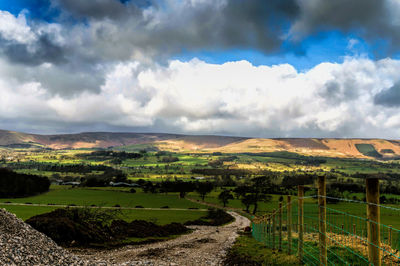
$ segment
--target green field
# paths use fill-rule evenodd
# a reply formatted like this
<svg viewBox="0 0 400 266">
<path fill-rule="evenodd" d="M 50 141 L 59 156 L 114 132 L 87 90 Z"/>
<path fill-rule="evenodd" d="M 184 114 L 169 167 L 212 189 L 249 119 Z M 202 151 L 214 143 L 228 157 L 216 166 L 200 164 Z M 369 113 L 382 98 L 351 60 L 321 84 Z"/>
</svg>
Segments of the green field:
<svg viewBox="0 0 400 266">
<path fill-rule="evenodd" d="M 153 222 L 160 225 L 167 224 L 174 222 L 183 223 L 187 221 L 195 220 L 207 214 L 203 211 L 199 211 L 181 210 L 177 211 L 173 210 L 146 210 L 136 209 L 134 210 L 121 210 L 120 214 L 118 214 L 116 218 L 122 219 L 128 222 L 135 220 L 145 220 Z M 36 215 L 53 211 L 55 207 L 47 206 L 49 207 L 25 206 L 13 206 L 2 204 L 0 204 L 0 208 L 3 208 L 10 212 L 15 214 L 19 218 L 25 220 L 31 217 Z"/>
<path fill-rule="evenodd" d="M 191 171 L 198 169 L 213 169 L 212 162 L 220 162 L 217 169 L 250 169 L 243 178 L 239 175 L 229 177 L 237 183 L 243 183 L 263 171 L 279 173 L 272 182 L 281 182 L 284 176 L 296 173 L 313 173 L 334 175 L 335 182 L 360 181 L 350 175 L 364 173 L 400 174 L 400 164 L 397 160 L 387 161 L 335 158 L 314 158 L 321 159 L 319 163 L 310 162 L 313 158 L 290 152 L 274 152 L 258 154 L 247 153 L 239 154 L 204 154 L 167 152 L 162 154 L 158 153 L 150 146 L 141 144 L 116 148 L 112 149 L 118 151 L 139 152 L 143 155 L 135 159 L 124 159 L 117 163 L 110 156 L 102 158 L 86 156 L 96 149 L 58 150 L 3 149 L 3 158 L 13 158 L 7 160 L 3 159 L 0 166 L 6 167 L 17 163 L 17 172 L 47 176 L 51 180 L 61 179 L 78 181 L 84 179 L 87 175 L 102 174 L 102 171 L 92 171 L 87 173 L 47 171 L 32 167 L 32 163 L 55 165 L 98 165 L 110 167 L 120 170 L 127 175 L 128 179 L 136 182 L 140 179 L 149 180 L 156 182 L 167 179 L 172 180 L 178 179 L 188 181 L 199 175 Z M 5 202 L 91 206 L 111 206 L 132 207 L 141 206 L 145 208 L 158 208 L 165 207 L 182 209 L 195 208 L 205 208 L 201 205 L 178 197 L 178 193 L 158 194 L 143 193 L 141 189 L 136 189 L 138 193 L 129 193 L 130 188 L 112 188 L 108 187 L 96 188 L 73 188 L 66 186 L 52 185 L 50 191 L 39 196 L 15 199 L 1 198 L 0 204 Z M 154 219 L 159 217 L 160 221 L 167 221 L 169 216 L 182 220 L 200 215 L 200 212 L 142 210 L 132 211 L 126 209 L 127 217 L 141 217 Z M 6 208 L 16 213 L 21 218 L 25 219 L 35 214 L 50 211 L 54 207 L 14 206 L 6 206 Z M 329 206 L 340 211 L 351 212 L 360 216 L 364 215 L 365 206 L 361 207 L 350 203 L 340 203 Z M 259 204 L 259 215 L 269 212 L 277 208 L 279 195 L 272 195 L 273 201 Z M 386 210 L 382 210 L 382 222 L 395 226 L 400 227 L 400 219 L 394 214 Z M 377 152 L 371 144 L 357 144 L 357 149 L 365 155 L 370 155 Z M 217 197 L 221 190 L 217 189 L 206 196 L 206 202 L 220 204 Z M 238 198 L 230 201 L 228 205 L 235 208 L 243 209 L 243 205 Z M 178 157 L 176 162 L 163 162 L 163 157 Z M 223 179 L 222 175 L 216 176 L 206 176 L 212 180 L 219 181 Z M 195 199 L 201 199 L 197 193 L 191 192 L 188 196 Z"/>
<path fill-rule="evenodd" d="M 22 166 L 17 167 L 18 172 L 37 174 L 51 177 L 56 174 L 63 178 L 70 177 L 85 177 L 85 175 L 80 173 L 67 173 L 47 171 L 39 171 L 33 168 L 24 168 L 23 163 L 27 164 L 32 162 L 39 163 L 45 163 L 66 165 L 71 164 L 103 165 L 115 168 L 120 169 L 126 173 L 130 179 L 145 178 L 174 178 L 174 177 L 187 179 L 193 176 L 192 170 L 199 168 L 210 168 L 209 162 L 221 160 L 225 163 L 220 167 L 250 167 L 256 165 L 261 169 L 266 169 L 279 172 L 288 171 L 321 171 L 326 172 L 335 171 L 339 173 L 351 174 L 358 173 L 400 173 L 400 163 L 397 161 L 384 161 L 353 159 L 335 158 L 321 158 L 326 161 L 315 166 L 306 164 L 308 157 L 294 153 L 286 152 L 276 152 L 256 154 L 247 153 L 245 154 L 222 154 L 218 155 L 210 154 L 181 153 L 168 152 L 161 156 L 157 152 L 153 151 L 146 152 L 142 157 L 135 159 L 123 159 L 118 165 L 108 157 L 94 159 L 89 157 L 81 156 L 96 151 L 91 149 L 67 150 L 41 150 L 7 149 L 3 156 L 8 156 L 14 159 L 8 161 L 4 161 L 0 165 L 5 166 L 18 161 Z M 380 155 L 371 144 L 356 144 L 357 149 L 362 153 L 379 159 Z M 112 149 L 120 151 L 133 151 L 138 152 L 138 148 L 145 148 L 146 145 L 141 145 L 132 150 L 121 147 Z M 163 162 L 162 159 L 167 156 L 177 157 L 180 160 L 173 162 Z"/>
<path fill-rule="evenodd" d="M 145 208 L 160 208 L 164 206 L 168 206 L 171 208 L 181 208 L 185 209 L 194 207 L 201 208 L 202 206 L 184 199 L 180 199 L 177 194 L 169 193 L 168 195 L 164 194 L 157 194 L 143 193 L 139 188 L 137 193 L 122 192 L 109 188 L 110 190 L 91 188 L 93 189 L 83 188 L 72 188 L 61 186 L 55 186 L 53 185 L 49 192 L 39 195 L 31 197 L 10 199 L 8 198 L 0 198 L 0 202 L 27 203 L 69 205 L 74 204 L 80 206 L 89 206 L 93 205 L 100 206 L 109 206 L 111 207 L 117 204 L 123 207 L 134 207 L 139 205 Z"/>
<path fill-rule="evenodd" d="M 205 215 L 204 211 L 194 209 L 188 210 L 190 208 L 195 208 L 204 209 L 204 206 L 184 199 L 180 199 L 176 193 L 164 194 L 157 194 L 143 193 L 139 188 L 137 193 L 130 193 L 123 188 L 94 188 L 90 189 L 76 188 L 71 188 L 67 186 L 60 186 L 52 185 L 50 191 L 47 193 L 31 197 L 10 199 L 12 198 L 4 198 L 0 199 L 0 207 L 4 208 L 15 214 L 20 218 L 25 220 L 35 215 L 51 211 L 56 208 L 50 205 L 46 206 L 16 206 L 4 204 L 5 202 L 20 203 L 71 205 L 84 206 L 111 207 L 117 205 L 124 207 L 133 208 L 137 206 L 141 206 L 145 208 L 162 208 L 168 205 L 169 209 L 151 210 L 144 210 L 140 209 L 130 210 L 121 210 L 121 218 L 128 221 L 136 219 L 153 220 L 161 224 L 173 222 L 184 222 L 190 220 L 194 220 Z M 172 208 L 181 209 L 183 210 L 168 210 Z"/>
<path fill-rule="evenodd" d="M 359 152 L 365 155 L 366 156 L 374 157 L 378 158 L 381 157 L 381 153 L 380 155 L 376 150 L 373 145 L 369 144 L 355 144 L 355 146 Z"/>
</svg>

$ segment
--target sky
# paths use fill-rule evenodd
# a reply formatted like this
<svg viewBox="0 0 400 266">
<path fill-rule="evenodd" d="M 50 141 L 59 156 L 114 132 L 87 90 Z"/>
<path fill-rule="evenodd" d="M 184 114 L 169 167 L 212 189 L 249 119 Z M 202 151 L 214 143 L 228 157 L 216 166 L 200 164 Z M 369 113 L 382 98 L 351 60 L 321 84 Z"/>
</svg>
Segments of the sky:
<svg viewBox="0 0 400 266">
<path fill-rule="evenodd" d="M 98 131 L 129 132 L 153 132 L 225 135 L 253 137 L 378 138 L 400 139 L 400 0 L 141 0 L 0 0 L 0 129 L 47 134 Z"/>
</svg>

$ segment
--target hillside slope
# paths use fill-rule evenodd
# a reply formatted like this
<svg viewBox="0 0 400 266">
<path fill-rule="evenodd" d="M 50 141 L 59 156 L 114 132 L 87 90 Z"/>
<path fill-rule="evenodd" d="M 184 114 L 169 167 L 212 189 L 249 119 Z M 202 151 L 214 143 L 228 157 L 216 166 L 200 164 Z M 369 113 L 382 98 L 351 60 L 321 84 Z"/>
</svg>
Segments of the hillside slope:
<svg viewBox="0 0 400 266">
<path fill-rule="evenodd" d="M 395 140 L 373 139 L 340 139 L 292 138 L 265 139 L 222 136 L 207 136 L 209 135 L 198 136 L 174 134 L 154 133 L 121 133 L 99 132 L 90 132 L 75 134 L 46 135 L 30 134 L 10 131 L 0 130 L 0 146 L 7 147 L 43 147 L 55 149 L 86 148 L 102 148 L 131 146 L 147 144 L 157 150 L 161 150 L 181 152 L 212 152 L 235 153 L 251 152 L 252 153 L 286 151 L 307 155 L 318 156 L 356 158 L 373 158 L 377 159 L 384 158 L 388 159 L 400 156 L 400 141 Z"/>
</svg>

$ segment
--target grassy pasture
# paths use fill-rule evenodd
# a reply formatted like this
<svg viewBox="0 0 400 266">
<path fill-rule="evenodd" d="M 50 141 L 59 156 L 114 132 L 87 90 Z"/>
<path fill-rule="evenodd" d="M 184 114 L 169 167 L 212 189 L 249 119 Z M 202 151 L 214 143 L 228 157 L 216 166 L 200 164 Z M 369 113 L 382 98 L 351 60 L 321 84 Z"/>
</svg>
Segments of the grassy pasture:
<svg viewBox="0 0 400 266">
<path fill-rule="evenodd" d="M 20 218 L 25 220 L 35 215 L 53 211 L 56 207 L 50 205 L 46 206 L 17 206 L 3 204 L 6 202 L 18 203 L 49 204 L 88 206 L 95 205 L 101 207 L 111 207 L 118 204 L 122 207 L 132 207 L 141 206 L 145 208 L 161 208 L 167 206 L 170 208 L 183 209 L 181 210 L 171 210 L 167 209 L 153 210 L 140 209 L 130 210 L 121 210 L 121 218 L 128 221 L 139 219 L 154 221 L 160 224 L 166 224 L 172 222 L 184 222 L 197 219 L 205 215 L 205 211 L 189 210 L 187 208 L 195 208 L 204 209 L 203 205 L 191 202 L 185 199 L 180 199 L 176 193 L 162 194 L 157 194 L 143 193 L 139 188 L 136 193 L 129 193 L 129 188 L 96 188 L 90 189 L 72 188 L 68 186 L 60 186 L 52 185 L 49 192 L 37 196 L 22 198 L 4 198 L 0 199 L 0 207 L 6 209 L 15 214 Z"/>
<path fill-rule="evenodd" d="M 376 157 L 378 158 L 382 156 L 376 151 L 376 150 L 373 145 L 369 144 L 355 144 L 355 146 L 359 152 L 365 155 L 366 156 Z"/>
<path fill-rule="evenodd" d="M 108 190 L 103 189 L 73 188 L 53 185 L 49 192 L 39 195 L 31 197 L 10 199 L 11 198 L 4 198 L 0 199 L 0 202 L 26 203 L 49 204 L 54 204 L 67 205 L 74 204 L 80 206 L 88 206 L 92 205 L 101 206 L 107 206 L 111 207 L 117 204 L 123 207 L 134 207 L 139 205 L 148 208 L 160 208 L 164 206 L 168 206 L 171 208 L 184 208 L 184 209 L 196 207 L 201 208 L 202 206 L 184 199 L 180 199 L 176 193 L 162 194 L 156 194 L 144 193 L 139 189 L 137 189 L 137 193 L 124 192 L 112 189 Z"/>
<path fill-rule="evenodd" d="M 284 152 L 276 152 L 257 154 L 229 154 L 229 153 L 217 155 L 207 154 L 183 153 L 169 153 L 157 157 L 155 151 L 147 152 L 144 157 L 136 159 L 124 159 L 120 165 L 113 164 L 110 158 L 91 160 L 90 158 L 80 156 L 78 154 L 89 153 L 94 150 L 88 150 L 9 150 L 7 151 L 17 153 L 19 162 L 28 162 L 32 161 L 40 163 L 69 164 L 80 164 L 103 165 L 120 168 L 132 178 L 152 178 L 163 175 L 171 177 L 176 176 L 179 178 L 187 178 L 192 175 L 191 170 L 198 168 L 208 168 L 208 161 L 223 159 L 230 156 L 235 158 L 228 162 L 227 161 L 225 166 L 240 168 L 242 167 L 250 169 L 267 169 L 273 171 L 295 171 L 300 170 L 317 171 L 321 170 L 326 171 L 335 170 L 349 174 L 360 173 L 400 173 L 400 164 L 395 163 L 390 165 L 391 162 L 379 162 L 368 160 L 364 160 L 337 158 L 324 158 L 327 163 L 322 163 L 318 166 L 305 165 L 301 163 L 306 157 L 297 154 Z M 71 173 L 65 173 L 38 171 L 32 169 L 20 169 L 18 171 L 25 172 L 27 170 L 31 173 L 38 174 L 51 177 L 55 173 L 62 175 L 75 176 Z M 357 144 L 359 149 L 364 153 L 376 152 L 375 148 L 369 144 Z M 170 155 L 174 157 L 178 157 L 179 161 L 167 163 L 161 161 L 162 157 Z M 123 147 L 112 149 L 119 150 L 124 150 Z M 7 162 L 2 165 L 6 166 Z"/>
<path fill-rule="evenodd" d="M 161 225 L 166 224 L 173 222 L 183 223 L 190 220 L 195 220 L 205 215 L 207 213 L 203 211 L 167 210 L 146 210 L 137 209 L 133 210 L 121 210 L 120 215 L 115 218 L 120 218 L 128 222 L 135 220 L 145 220 L 154 222 Z M 48 206 L 41 207 L 35 206 L 17 206 L 5 205 L 0 203 L 0 208 L 3 208 L 10 212 L 15 214 L 18 217 L 24 220 L 36 215 L 45 213 L 50 212 L 56 209 L 56 207 Z"/>
</svg>

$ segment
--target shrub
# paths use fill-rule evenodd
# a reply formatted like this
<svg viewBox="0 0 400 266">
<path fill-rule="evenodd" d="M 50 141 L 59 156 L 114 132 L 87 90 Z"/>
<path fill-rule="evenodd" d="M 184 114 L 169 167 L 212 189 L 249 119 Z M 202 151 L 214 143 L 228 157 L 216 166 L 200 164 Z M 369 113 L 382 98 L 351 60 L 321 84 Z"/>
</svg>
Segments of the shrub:
<svg viewBox="0 0 400 266">
<path fill-rule="evenodd" d="M 228 223 L 234 221 L 234 217 L 224 211 L 220 209 L 213 209 L 209 210 L 207 215 L 196 220 L 186 222 L 185 225 L 199 225 L 218 226 L 223 225 Z"/>
</svg>

